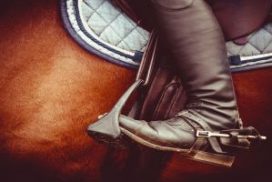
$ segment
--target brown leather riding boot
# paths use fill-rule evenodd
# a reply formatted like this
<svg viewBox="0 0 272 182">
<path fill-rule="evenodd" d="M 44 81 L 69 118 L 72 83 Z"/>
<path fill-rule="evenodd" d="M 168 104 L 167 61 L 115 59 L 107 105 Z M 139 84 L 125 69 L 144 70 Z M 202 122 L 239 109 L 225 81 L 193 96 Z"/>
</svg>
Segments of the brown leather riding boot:
<svg viewBox="0 0 272 182">
<path fill-rule="evenodd" d="M 158 144 L 164 146 L 174 146 L 177 148 L 190 148 L 196 139 L 195 128 L 197 126 L 209 131 L 216 131 L 239 128 L 239 116 L 228 63 L 225 43 L 221 29 L 210 8 L 203 0 L 152 0 L 160 30 L 161 37 L 163 37 L 169 46 L 170 52 L 175 60 L 175 64 L 178 69 L 188 96 L 188 102 L 186 106 L 186 110 L 180 112 L 176 117 L 166 121 L 153 121 L 148 123 L 141 121 L 135 121 L 123 118 L 120 121 L 122 127 L 133 133 L 137 133 L 137 136 L 151 143 Z"/>
<path fill-rule="evenodd" d="M 188 102 L 185 110 L 181 111 L 177 116 L 167 121 L 154 121 L 148 122 L 135 120 L 125 117 L 120 117 L 120 124 L 126 134 L 135 140 L 147 146 L 161 150 L 182 152 L 193 147 L 199 148 L 206 143 L 217 153 L 224 153 L 217 139 L 207 136 L 207 140 L 197 141 L 197 137 L 206 137 L 204 131 L 209 132 L 233 129 L 238 129 L 240 126 L 240 121 L 227 58 L 225 43 L 221 29 L 209 6 L 202 0 L 153 0 L 153 3 L 161 35 L 169 45 L 170 51 L 175 61 L 175 64 L 178 69 L 188 96 Z"/>
<path fill-rule="evenodd" d="M 233 163 L 233 158 L 225 154 L 225 146 L 234 146 L 243 147 L 248 146 L 250 138 L 254 139 L 259 137 L 250 132 L 255 131 L 250 128 L 242 130 L 233 88 L 227 57 L 224 38 L 221 30 L 215 17 L 209 6 L 202 0 L 152 0 L 160 30 L 161 37 L 163 37 L 168 44 L 172 55 L 175 60 L 175 64 L 178 69 L 188 96 L 188 102 L 185 109 L 176 115 L 176 117 L 166 121 L 153 121 L 149 122 L 136 120 L 123 116 L 117 116 L 115 119 L 119 120 L 119 124 L 115 122 L 115 124 L 120 126 L 120 132 L 118 128 L 112 133 L 105 124 L 97 123 L 89 127 L 89 133 L 92 135 L 103 132 L 108 136 L 116 138 L 121 132 L 143 145 L 159 150 L 180 152 L 186 154 L 194 159 L 229 166 Z"/>
</svg>

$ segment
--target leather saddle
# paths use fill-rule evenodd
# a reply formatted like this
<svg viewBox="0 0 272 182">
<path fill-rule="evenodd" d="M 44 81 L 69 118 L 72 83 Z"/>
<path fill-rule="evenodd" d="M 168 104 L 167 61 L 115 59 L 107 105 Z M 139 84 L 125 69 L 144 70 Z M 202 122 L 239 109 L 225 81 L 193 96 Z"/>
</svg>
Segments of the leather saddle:
<svg viewBox="0 0 272 182">
<path fill-rule="evenodd" d="M 221 26 L 225 36 L 226 40 L 233 40 L 247 35 L 251 33 L 261 27 L 268 19 L 270 11 L 272 4 L 272 0 L 206 0 L 210 5 Z M 145 0 L 136 0 L 138 1 L 130 0 L 112 0 L 114 4 L 121 8 L 126 14 L 136 22 L 143 27 L 148 30 L 152 30 L 154 26 L 154 20 L 152 16 L 150 2 Z"/>
</svg>

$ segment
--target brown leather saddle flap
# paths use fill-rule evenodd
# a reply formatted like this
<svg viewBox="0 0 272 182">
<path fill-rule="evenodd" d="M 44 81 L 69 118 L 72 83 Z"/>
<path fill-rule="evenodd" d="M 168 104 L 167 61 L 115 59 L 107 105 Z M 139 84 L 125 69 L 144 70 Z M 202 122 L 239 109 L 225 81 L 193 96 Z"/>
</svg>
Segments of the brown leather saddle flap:
<svg viewBox="0 0 272 182">
<path fill-rule="evenodd" d="M 149 81 L 147 83 L 140 91 L 141 97 L 140 101 L 140 105 L 137 116 L 133 116 L 139 119 L 143 119 L 148 121 L 153 120 L 162 120 L 170 118 L 177 114 L 181 110 L 184 108 L 187 99 L 185 90 L 182 85 L 182 82 L 178 73 L 175 68 L 174 64 L 171 60 L 171 56 L 167 53 L 167 49 L 160 44 L 157 50 L 148 44 L 147 50 L 151 55 L 154 51 L 156 54 L 153 64 L 149 64 L 149 58 L 142 60 L 142 62 L 138 74 L 146 75 L 143 70 L 151 70 Z M 153 40 L 153 34 L 152 37 Z"/>
<path fill-rule="evenodd" d="M 208 0 L 218 20 L 219 24 L 220 24 L 225 35 L 226 39 L 231 40 L 251 33 L 261 27 L 267 20 L 272 4 L 272 0 Z"/>
<path fill-rule="evenodd" d="M 143 103 L 140 112 L 139 119 L 143 119 L 148 121 L 155 120 L 162 120 L 170 118 L 177 114 L 181 110 L 184 108 L 187 99 L 185 90 L 182 85 L 181 79 L 177 75 L 173 65 L 171 63 L 166 57 L 162 56 L 156 59 L 157 63 L 154 70 L 152 78 L 150 84 L 146 88 L 145 93 L 143 97 Z"/>
</svg>

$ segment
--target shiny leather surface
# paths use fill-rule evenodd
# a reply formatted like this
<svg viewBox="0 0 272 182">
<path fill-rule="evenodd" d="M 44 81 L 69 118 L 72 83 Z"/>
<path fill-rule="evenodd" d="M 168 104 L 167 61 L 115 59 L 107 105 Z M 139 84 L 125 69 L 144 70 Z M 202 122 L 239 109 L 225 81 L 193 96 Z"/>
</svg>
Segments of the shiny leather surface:
<svg viewBox="0 0 272 182">
<path fill-rule="evenodd" d="M 120 121 L 121 126 L 133 132 L 138 136 L 140 136 L 145 140 L 158 144 L 171 145 L 174 143 L 180 146 L 188 145 L 188 143 L 193 144 L 191 139 L 196 135 L 192 132 L 194 127 L 190 126 L 190 123 L 197 123 L 202 126 L 209 126 L 208 130 L 221 130 L 238 127 L 238 119 L 239 119 L 231 77 L 228 68 L 227 55 L 223 36 L 220 27 L 209 6 L 204 1 L 198 0 L 189 8 L 180 10 L 170 11 L 155 5 L 157 19 L 160 29 L 161 36 L 169 46 L 171 54 L 188 96 L 188 102 L 185 108 L 195 118 L 189 118 L 182 115 L 165 122 L 155 121 L 148 123 L 144 121 L 140 122 L 135 122 L 124 120 Z M 177 0 L 176 3 L 181 1 Z"/>
<path fill-rule="evenodd" d="M 218 126 L 218 130 L 220 128 L 224 129 L 234 127 L 232 121 L 235 121 L 238 117 L 237 108 L 230 74 L 228 70 L 228 64 L 225 45 L 221 30 L 208 5 L 202 1 L 196 1 L 192 7 L 190 8 L 179 11 L 166 11 L 162 9 L 157 9 L 158 19 L 158 23 L 160 24 L 162 37 L 166 37 L 165 42 L 166 40 L 170 48 L 170 52 L 173 57 L 173 59 L 188 95 L 189 103 L 188 108 L 202 110 L 204 115 L 209 115 L 209 124 L 213 126 L 217 126 L 216 121 L 220 120 L 223 125 Z M 211 110 L 219 116 L 214 116 L 209 114 Z"/>
<path fill-rule="evenodd" d="M 262 26 L 267 20 L 272 4 L 272 0 L 210 0 L 206 0 L 209 4 L 218 20 L 221 27 L 227 40 L 233 40 L 239 37 L 249 34 Z M 125 0 L 127 5 L 119 4 L 119 7 L 125 11 L 131 18 L 147 29 L 151 30 L 156 24 L 154 24 L 152 13 L 152 8 L 149 2 L 150 1 L 142 0 L 135 1 L 131 0 Z M 185 7 L 190 6 L 193 1 L 190 0 L 178 2 L 175 2 L 175 0 L 162 0 L 158 1 L 154 0 L 162 7 L 167 7 L 170 9 L 177 9 Z M 133 8 L 128 10 L 127 6 L 131 6 Z M 124 0 L 113 0 L 116 1 L 124 2 Z"/>
<path fill-rule="evenodd" d="M 157 144 L 168 146 L 178 146 L 182 148 L 190 148 L 192 144 L 195 140 L 194 133 L 194 129 L 193 131 L 192 126 L 185 122 L 181 122 L 175 118 L 163 121 L 152 121 L 148 123 L 144 121 L 138 120 L 136 120 L 123 116 L 121 117 L 120 118 L 120 124 L 125 127 L 130 129 L 131 132 L 136 133 L 139 137 L 146 138 L 146 136 L 155 140 Z"/>
<path fill-rule="evenodd" d="M 155 120 L 165 120 L 175 116 L 180 110 L 184 109 L 187 99 L 185 90 L 182 84 L 181 79 L 177 76 L 177 72 L 174 65 L 169 61 L 171 59 L 168 57 L 164 57 L 160 56 L 157 60 L 157 64 L 154 70 L 152 81 L 150 85 L 146 89 L 145 93 L 146 93 L 144 101 L 142 105 L 140 113 L 138 117 L 139 119 L 148 121 Z"/>
</svg>

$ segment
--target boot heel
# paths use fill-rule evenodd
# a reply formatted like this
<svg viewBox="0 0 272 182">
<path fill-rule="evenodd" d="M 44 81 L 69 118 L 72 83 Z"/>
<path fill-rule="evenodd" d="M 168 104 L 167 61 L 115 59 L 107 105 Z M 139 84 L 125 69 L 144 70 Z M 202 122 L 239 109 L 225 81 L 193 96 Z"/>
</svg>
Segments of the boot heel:
<svg viewBox="0 0 272 182">
<path fill-rule="evenodd" d="M 218 154 L 212 153 L 202 151 L 198 151 L 190 158 L 193 160 L 199 161 L 205 163 L 221 166 L 226 167 L 231 167 L 234 162 L 235 158 L 234 156 L 226 155 L 222 154 Z"/>
</svg>

